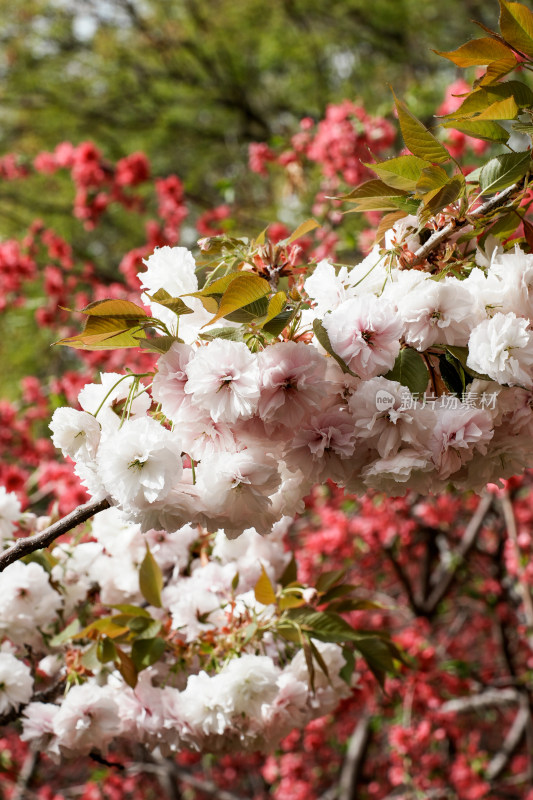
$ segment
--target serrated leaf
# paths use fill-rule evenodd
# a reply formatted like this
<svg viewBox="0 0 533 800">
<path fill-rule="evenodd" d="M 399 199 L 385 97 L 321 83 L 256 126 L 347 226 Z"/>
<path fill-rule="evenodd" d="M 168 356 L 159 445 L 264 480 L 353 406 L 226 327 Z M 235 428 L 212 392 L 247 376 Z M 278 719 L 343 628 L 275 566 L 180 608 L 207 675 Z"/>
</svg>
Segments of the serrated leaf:
<svg viewBox="0 0 533 800">
<path fill-rule="evenodd" d="M 243 273 L 239 271 L 240 272 L 232 272 L 207 284 L 199 291 L 183 295 L 184 297 L 191 296 L 196 297 L 201 299 L 213 295 L 218 295 L 222 296 L 231 283 Z"/>
<path fill-rule="evenodd" d="M 349 194 L 336 199 L 349 202 L 369 198 L 379 198 L 402 195 L 407 193 L 405 191 L 397 189 L 388 185 L 383 181 L 379 179 L 372 179 L 363 183 L 354 189 Z"/>
<path fill-rule="evenodd" d="M 315 319 L 313 322 L 313 328 L 315 336 L 326 352 L 332 356 L 339 365 L 344 373 L 350 374 L 355 377 L 355 375 L 349 368 L 340 356 L 335 353 L 330 342 L 328 333 L 321 320 Z"/>
<path fill-rule="evenodd" d="M 118 299 L 105 299 L 107 300 L 94 301 L 79 312 L 89 316 L 97 316 L 112 317 L 118 319 L 140 320 L 148 318 L 147 312 L 141 307 L 130 301 Z"/>
<path fill-rule="evenodd" d="M 392 369 L 384 377 L 392 381 L 396 381 L 409 389 L 412 394 L 422 394 L 426 391 L 429 378 L 429 373 L 425 363 L 420 353 L 412 348 L 404 348 L 400 352 Z"/>
<path fill-rule="evenodd" d="M 156 607 L 161 607 L 161 590 L 163 586 L 163 578 L 161 570 L 151 553 L 146 543 L 146 553 L 139 570 L 139 588 L 144 598 L 152 605 Z"/>
<path fill-rule="evenodd" d="M 199 334 L 199 338 L 205 341 L 211 341 L 218 338 L 233 341 L 243 341 L 243 333 L 240 328 L 230 327 L 218 327 L 205 332 L 206 333 Z"/>
<path fill-rule="evenodd" d="M 262 321 L 260 327 L 262 327 L 280 314 L 284 309 L 287 299 L 285 292 L 279 291 L 270 298 L 268 305 L 266 316 Z"/>
<path fill-rule="evenodd" d="M 168 335 L 161 336 L 151 339 L 141 339 L 139 346 L 143 349 L 160 354 L 163 354 L 167 352 L 175 342 L 180 342 L 179 338 Z"/>
<path fill-rule="evenodd" d="M 517 122 L 512 124 L 512 129 L 520 133 L 529 135 L 533 135 L 533 123 Z"/>
<path fill-rule="evenodd" d="M 442 188 L 449 181 L 449 177 L 445 170 L 439 166 L 427 166 L 427 163 L 426 166 L 422 171 L 419 179 L 416 185 L 417 194 L 426 196 L 429 192 L 431 197 Z"/>
<path fill-rule="evenodd" d="M 115 662 L 117 668 L 127 684 L 132 688 L 135 688 L 137 681 L 137 671 L 131 658 L 124 652 L 118 648 L 116 648 L 117 654 L 117 659 Z"/>
<path fill-rule="evenodd" d="M 301 641 L 301 645 L 303 650 L 307 668 L 309 677 L 309 685 L 313 693 L 315 689 L 315 671 L 313 661 L 313 655 L 311 647 L 311 643 L 307 637 L 302 637 Z"/>
<path fill-rule="evenodd" d="M 499 217 L 493 225 L 486 228 L 483 235 L 479 240 L 479 246 L 482 248 L 488 235 L 492 235 L 503 241 L 513 234 L 516 230 L 519 223 L 517 213 L 512 211 Z"/>
<path fill-rule="evenodd" d="M 517 60 L 512 53 L 507 57 L 499 59 L 489 64 L 484 74 L 476 80 L 475 85 L 478 86 L 487 86 L 498 82 L 510 72 L 516 68 L 517 64 Z"/>
<path fill-rule="evenodd" d="M 261 575 L 254 588 L 255 599 L 260 603 L 264 605 L 276 604 L 276 594 L 273 586 L 263 565 L 261 565 Z"/>
<path fill-rule="evenodd" d="M 477 121 L 478 117 L 474 120 L 463 120 L 459 122 L 448 122 L 443 124 L 443 128 L 449 128 L 457 130 L 469 136 L 486 141 L 506 143 L 509 138 L 509 132 L 496 122 L 486 121 Z"/>
<path fill-rule="evenodd" d="M 131 659 L 137 672 L 139 672 L 149 667 L 159 661 L 165 651 L 166 643 L 164 639 L 156 637 L 154 638 L 148 638 L 138 639 L 133 643 L 131 651 Z"/>
<path fill-rule="evenodd" d="M 340 582 L 346 575 L 346 569 L 339 569 L 321 573 L 316 584 L 316 590 L 320 593 L 326 593 L 334 586 Z"/>
<path fill-rule="evenodd" d="M 510 153 L 501 154 L 492 159 L 481 169 L 479 181 L 482 194 L 497 192 L 515 183 L 523 177 L 529 170 L 531 159 L 531 154 L 528 150 L 524 152 Z"/>
<path fill-rule="evenodd" d="M 247 323 L 254 322 L 256 323 L 265 316 L 268 308 L 268 300 L 266 296 L 264 296 L 253 302 L 224 315 L 225 319 L 232 322 L 239 323 Z"/>
<path fill-rule="evenodd" d="M 160 289 L 153 295 L 147 294 L 147 297 L 151 300 L 174 312 L 177 316 L 194 313 L 193 309 L 189 308 L 181 298 L 177 297 L 172 297 L 165 289 Z"/>
<path fill-rule="evenodd" d="M 399 100 L 394 94 L 397 112 L 401 130 L 406 145 L 413 155 L 432 163 L 443 163 L 450 160 L 450 155 L 446 149 L 426 127 L 409 110 L 403 101 Z"/>
<path fill-rule="evenodd" d="M 518 81 L 510 80 L 477 89 L 469 94 L 458 109 L 442 117 L 444 119 L 457 119 L 468 118 L 479 119 L 475 115 L 484 111 L 490 106 L 504 99 L 512 98 L 519 108 L 530 107 L 533 103 L 533 93 L 529 87 Z"/>
<path fill-rule="evenodd" d="M 54 345 L 68 346 L 75 349 L 96 350 L 116 349 L 140 346 L 140 339 L 146 338 L 146 334 L 142 328 L 136 325 L 128 326 L 126 320 L 107 317 L 89 317 L 86 327 L 82 333 L 59 340 Z"/>
<path fill-rule="evenodd" d="M 424 207 L 419 210 L 419 218 L 424 225 L 430 218 L 460 198 L 465 192 L 465 183 L 463 175 L 459 175 L 452 178 L 440 189 L 435 190 L 426 194 L 423 199 Z"/>
<path fill-rule="evenodd" d="M 474 117 L 474 121 L 491 120 L 511 120 L 516 118 L 519 112 L 519 108 L 516 103 L 513 97 L 509 97 L 493 103 Z"/>
<path fill-rule="evenodd" d="M 351 641 L 355 642 L 359 640 L 360 634 L 356 631 L 341 617 L 335 613 L 315 611 L 307 608 L 297 608 L 287 612 L 289 619 L 299 625 L 302 630 L 308 633 L 308 635 L 326 642 L 344 642 Z"/>
<path fill-rule="evenodd" d="M 240 273 L 229 285 L 222 296 L 216 315 L 206 325 L 210 325 L 222 318 L 259 300 L 269 294 L 270 290 L 270 286 L 267 281 L 252 273 Z"/>
<path fill-rule="evenodd" d="M 509 58 L 510 51 L 503 43 L 491 37 L 482 37 L 484 38 L 474 39 L 467 42 L 454 51 L 434 51 L 438 55 L 448 59 L 461 68 L 465 68 L 471 66 L 483 66 L 500 59 Z"/>
<path fill-rule="evenodd" d="M 310 218 L 300 224 L 287 240 L 287 245 L 291 244 L 298 239 L 315 229 L 320 227 L 320 224 L 314 219 Z"/>
<path fill-rule="evenodd" d="M 504 0 L 500 0 L 500 18 L 499 20 L 500 28 L 503 38 L 513 47 L 530 57 L 533 57 L 533 14 L 529 8 L 521 3 Z"/>
<path fill-rule="evenodd" d="M 262 327 L 263 332 L 275 337 L 278 337 L 294 317 L 296 313 L 294 309 L 286 309 L 268 322 L 263 324 Z"/>
<path fill-rule="evenodd" d="M 339 598 L 344 597 L 350 594 L 355 591 L 357 587 L 351 584 L 344 584 L 335 586 L 326 591 L 324 595 L 320 599 L 320 604 L 327 604 Z"/>
<path fill-rule="evenodd" d="M 374 171 L 382 180 L 387 185 L 394 188 L 409 191 L 413 191 L 422 172 L 427 166 L 427 161 L 414 155 L 407 155 L 396 158 L 389 159 L 385 161 L 372 164 L 364 164 Z"/>
<path fill-rule="evenodd" d="M 384 680 L 386 673 L 393 673 L 396 671 L 392 654 L 389 643 L 378 637 L 367 637 L 355 643 L 355 649 L 360 653 L 370 669 L 382 687 L 384 687 Z"/>
<path fill-rule="evenodd" d="M 309 640 L 310 647 L 312 656 L 317 663 L 324 674 L 329 681 L 329 672 L 326 664 L 319 650 L 313 642 L 312 640 Z"/>
</svg>

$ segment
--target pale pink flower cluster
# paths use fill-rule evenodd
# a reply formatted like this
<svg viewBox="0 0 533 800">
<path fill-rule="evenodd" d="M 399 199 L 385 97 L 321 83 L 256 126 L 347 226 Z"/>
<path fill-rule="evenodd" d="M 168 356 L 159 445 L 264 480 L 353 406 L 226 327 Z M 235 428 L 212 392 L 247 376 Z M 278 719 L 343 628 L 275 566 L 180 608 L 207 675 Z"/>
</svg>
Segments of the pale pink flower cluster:
<svg viewBox="0 0 533 800">
<path fill-rule="evenodd" d="M 217 672 L 207 672 L 199 666 L 197 656 L 189 659 L 189 667 L 176 672 L 172 650 L 167 650 L 159 662 L 140 673 L 136 689 L 129 688 L 112 664 L 91 664 L 93 675 L 50 703 L 30 702 L 33 684 L 30 669 L 13 655 L 0 652 L 0 709 L 23 704 L 23 738 L 58 758 L 69 758 L 104 750 L 117 739 L 136 741 L 167 754 L 187 747 L 201 751 L 270 750 L 292 729 L 332 710 L 351 688 L 338 676 L 345 663 L 340 646 L 316 642 L 328 670 L 328 679 L 318 668 L 313 691 L 304 658 L 285 642 L 269 634 L 234 649 L 230 645 L 226 659 Z M 129 524 L 115 507 L 96 516 L 92 531 L 95 541 L 72 546 L 58 545 L 54 550 L 53 582 L 68 599 L 71 615 L 90 591 L 98 591 L 104 604 L 146 604 L 139 590 L 139 568 L 148 547 L 165 576 L 160 608 L 146 607 L 154 619 L 170 620 L 170 636 L 193 649 L 201 635 L 226 639 L 228 626 L 240 627 L 256 620 L 263 624 L 274 615 L 274 606 L 264 606 L 255 599 L 253 589 L 265 567 L 274 586 L 290 558 L 283 546 L 284 526 L 278 526 L 267 539 L 250 527 L 236 543 L 220 532 L 212 539 L 209 559 L 198 557 L 197 540 L 206 533 L 188 526 L 172 534 L 156 530 L 142 536 L 139 526 Z M 72 568 L 81 576 L 74 601 L 68 578 Z M 39 664 L 42 673 L 50 659 L 48 655 Z M 82 655 L 91 647 L 79 644 Z M 5 575 L 18 572 L 9 566 Z"/>
<path fill-rule="evenodd" d="M 457 398 L 453 407 L 444 403 L 412 404 L 408 389 L 388 377 L 403 347 L 423 354 L 433 347 L 432 360 L 447 347 L 464 348 L 468 368 L 495 385 L 490 390 L 500 405 L 512 386 L 533 391 L 533 336 L 528 315 L 532 312 L 533 258 L 518 250 L 504 254 L 496 247 L 489 257 L 480 252 L 477 265 L 466 278 L 400 269 L 392 257 L 375 250 L 352 271 L 322 261 L 304 284 L 310 298 L 304 313 L 305 325 L 318 319 L 329 341 L 327 353 L 316 336 L 312 341 L 277 341 L 254 353 L 234 337 L 174 343 L 159 359 L 150 394 L 131 377 L 103 374 L 102 385 L 86 386 L 79 397 L 83 410 L 57 409 L 51 422 L 55 443 L 76 462 L 75 469 L 94 496 L 107 496 L 144 529 L 161 528 L 171 531 L 189 523 L 224 529 L 232 538 L 251 525 L 265 535 L 283 515 L 294 515 L 313 483 L 331 480 L 356 492 L 375 487 L 397 495 L 410 487 L 422 491 L 438 491 L 450 481 L 462 488 L 480 488 L 474 468 L 484 458 L 495 470 L 487 479 L 495 481 L 530 463 L 530 447 L 513 445 L 498 428 L 510 425 L 508 413 L 500 419 L 497 409 L 485 401 L 481 406 Z M 188 301 L 197 284 L 192 256 L 183 248 L 161 248 L 148 261 L 143 281 L 151 293 L 161 288 Z M 402 240 L 412 234 L 412 220 L 402 220 L 397 234 Z M 162 413 L 154 419 L 152 400 Z M 125 402 L 129 412 L 119 416 Z"/>
</svg>

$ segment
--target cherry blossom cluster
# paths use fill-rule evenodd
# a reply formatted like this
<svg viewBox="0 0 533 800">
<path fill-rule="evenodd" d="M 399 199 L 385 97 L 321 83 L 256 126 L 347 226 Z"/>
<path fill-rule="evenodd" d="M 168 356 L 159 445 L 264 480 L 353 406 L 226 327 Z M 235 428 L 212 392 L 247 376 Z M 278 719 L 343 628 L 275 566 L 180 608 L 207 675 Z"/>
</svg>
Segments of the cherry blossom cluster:
<svg viewBox="0 0 533 800">
<path fill-rule="evenodd" d="M 1 575 L 0 634 L 4 641 L 0 651 L 0 715 L 23 705 L 23 738 L 58 758 L 85 755 L 95 749 L 102 752 L 115 740 L 135 741 L 167 753 L 188 748 L 211 751 L 272 749 L 290 730 L 333 710 L 340 698 L 350 693 L 349 685 L 338 675 L 346 662 L 338 645 L 317 643 L 328 674 L 317 672 L 311 689 L 308 668 L 303 652 L 275 634 L 276 609 L 257 600 L 253 591 L 264 569 L 275 585 L 290 558 L 283 547 L 283 525 L 266 540 L 250 528 L 236 544 L 219 532 L 214 536 L 188 525 L 172 534 L 154 530 L 142 536 L 139 526 L 128 524 L 117 509 L 111 508 L 94 519 L 92 540 L 73 545 L 61 544 L 52 551 L 50 573 L 40 564 L 16 562 Z M 109 648 L 118 647 L 117 616 L 105 625 L 106 608 L 130 613 L 130 628 L 143 634 L 131 648 L 156 645 L 164 651 L 156 661 L 149 660 L 132 688 L 101 652 L 102 642 L 91 644 L 88 628 L 84 635 L 76 621 L 81 609 L 98 590 L 102 611 L 94 623 L 94 631 L 101 631 Z M 164 577 L 159 606 L 146 605 L 140 586 L 139 573 L 148 548 Z M 53 702 L 30 702 L 35 688 L 31 666 L 23 659 L 28 646 L 41 681 L 69 680 L 69 693 Z M 4 540 L 10 536 L 20 509 L 12 495 L 3 493 L 0 506 Z M 75 616 L 71 636 L 53 636 L 63 621 Z"/>
<path fill-rule="evenodd" d="M 186 249 L 164 247 L 150 257 L 143 275 L 144 299 L 176 340 L 159 359 L 150 391 L 140 376 L 103 373 L 100 384 L 87 385 L 78 396 L 82 410 L 58 408 L 51 423 L 54 444 L 76 462 L 76 471 L 93 497 L 108 497 L 144 529 L 159 528 L 171 531 L 191 521 L 236 536 L 251 525 L 265 535 L 282 516 L 295 514 L 313 484 L 330 479 L 350 491 L 363 492 L 369 487 L 401 495 L 409 487 L 425 493 L 444 488 L 450 481 L 460 488 L 477 488 L 524 470 L 531 458 L 533 336 L 529 327 L 533 258 L 518 249 L 505 253 L 495 246 L 489 257 L 479 250 L 477 264 L 462 279 L 399 268 L 389 251 L 375 250 L 351 271 L 322 261 L 304 283 L 300 325 L 291 339 L 266 343 L 258 352 L 231 338 L 197 339 L 213 317 L 193 294 L 198 290 L 194 259 Z M 465 358 L 460 374 L 470 381 L 459 397 L 443 383 L 438 360 L 448 352 Z M 396 379 L 396 365 L 409 356 L 415 359 L 415 368 L 423 383 L 423 401 L 415 402 L 409 388 Z M 188 302 L 190 313 L 179 315 L 152 299 L 159 289 Z M 417 238 L 409 218 L 396 225 L 390 239 Z M 240 326 L 228 321 L 222 332 L 236 339 Z"/>
</svg>

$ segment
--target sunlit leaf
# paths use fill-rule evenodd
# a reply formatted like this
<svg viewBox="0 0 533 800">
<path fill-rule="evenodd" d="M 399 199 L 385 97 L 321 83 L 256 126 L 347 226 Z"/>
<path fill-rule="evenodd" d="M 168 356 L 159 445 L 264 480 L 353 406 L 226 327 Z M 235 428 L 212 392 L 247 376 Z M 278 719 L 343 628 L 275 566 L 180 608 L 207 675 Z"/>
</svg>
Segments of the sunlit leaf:
<svg viewBox="0 0 533 800">
<path fill-rule="evenodd" d="M 479 121 L 477 117 L 475 120 L 464 120 L 453 122 L 447 122 L 443 124 L 443 128 L 451 128 L 459 131 L 474 138 L 494 142 L 506 142 L 509 138 L 509 132 L 496 122 L 488 121 Z"/>
<path fill-rule="evenodd" d="M 177 315 L 182 315 L 194 313 L 193 309 L 189 308 L 181 298 L 177 297 L 172 297 L 165 289 L 160 289 L 153 295 L 147 295 L 149 299 L 165 307 L 172 311 Z"/>
<path fill-rule="evenodd" d="M 261 575 L 254 588 L 255 599 L 264 605 L 276 604 L 276 593 L 268 575 L 265 570 L 263 565 L 261 565 Z"/>
<path fill-rule="evenodd" d="M 490 37 L 478 38 L 467 42 L 454 51 L 434 51 L 439 55 L 448 59 L 458 66 L 464 68 L 471 66 L 480 66 L 489 64 L 492 62 L 500 59 L 509 58 L 509 50 L 502 42 Z"/>
<path fill-rule="evenodd" d="M 161 590 L 163 586 L 163 577 L 159 566 L 153 557 L 147 545 L 146 546 L 146 553 L 139 570 L 139 588 L 144 598 L 152 605 L 156 607 L 161 607 Z"/>
<path fill-rule="evenodd" d="M 222 296 L 218 310 L 214 317 L 206 324 L 210 325 L 222 318 L 266 296 L 270 291 L 270 286 L 267 281 L 252 273 L 240 273 L 229 285 Z"/>
<path fill-rule="evenodd" d="M 294 232 L 290 236 L 287 241 L 288 245 L 315 229 L 320 227 L 320 224 L 314 219 L 311 218 L 300 224 Z"/>
<path fill-rule="evenodd" d="M 407 155 L 394 158 L 385 161 L 366 165 L 375 172 L 385 184 L 396 189 L 411 191 L 415 188 L 416 184 L 419 179 L 422 172 L 427 166 L 427 161 L 414 155 Z"/>
<path fill-rule="evenodd" d="M 405 143 L 408 149 L 416 156 L 427 161 L 434 163 L 443 163 L 450 160 L 450 155 L 446 149 L 428 129 L 412 114 L 403 101 L 399 100 L 395 95 L 395 100 L 400 126 Z"/>
<path fill-rule="evenodd" d="M 528 56 L 533 57 L 533 13 L 528 7 L 521 3 L 504 0 L 500 0 L 500 17 L 499 22 L 502 35 L 505 40 L 515 48 Z"/>
</svg>

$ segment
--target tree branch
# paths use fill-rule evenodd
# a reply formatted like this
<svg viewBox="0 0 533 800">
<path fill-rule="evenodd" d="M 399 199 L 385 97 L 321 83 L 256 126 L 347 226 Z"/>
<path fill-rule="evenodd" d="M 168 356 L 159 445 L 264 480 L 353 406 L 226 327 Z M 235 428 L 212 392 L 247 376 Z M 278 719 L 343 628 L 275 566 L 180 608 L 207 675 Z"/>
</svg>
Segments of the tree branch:
<svg viewBox="0 0 533 800">
<path fill-rule="evenodd" d="M 357 796 L 357 787 L 361 775 L 364 759 L 370 736 L 370 725 L 371 717 L 367 715 L 362 717 L 356 727 L 349 742 L 348 748 L 340 776 L 338 794 L 338 800 L 356 800 Z"/>
<path fill-rule="evenodd" d="M 474 545 L 485 517 L 491 507 L 493 500 L 493 496 L 489 493 L 485 493 L 482 497 L 479 505 L 466 528 L 459 546 L 455 552 L 451 564 L 448 566 L 437 580 L 438 581 L 426 602 L 423 604 L 422 611 L 427 617 L 433 614 L 438 605 L 447 592 L 454 580 L 458 569 Z"/>
<path fill-rule="evenodd" d="M 478 711 L 498 706 L 511 705 L 517 703 L 520 699 L 520 694 L 517 690 L 510 688 L 498 690 L 496 689 L 488 689 L 475 695 L 464 697 L 455 698 L 444 703 L 440 708 L 440 712 L 447 713 L 463 713 L 471 711 Z"/>
<path fill-rule="evenodd" d="M 517 531 L 516 522 L 511 500 L 508 492 L 506 489 L 500 497 L 500 501 L 507 533 L 512 546 L 517 565 L 517 575 L 519 588 L 522 600 L 528 633 L 528 642 L 531 649 L 533 649 L 533 602 L 527 579 L 526 579 L 521 562 L 521 556 L 517 538 Z"/>
<path fill-rule="evenodd" d="M 425 244 L 420 247 L 415 253 L 415 257 L 409 266 L 416 266 L 426 259 L 430 252 L 435 249 L 455 231 L 469 223 L 472 217 L 479 217 L 484 215 L 506 203 L 510 196 L 521 187 L 521 183 L 516 183 L 501 192 L 496 196 L 491 198 L 479 207 L 467 217 L 463 220 L 453 220 L 444 227 L 432 234 Z"/>
<path fill-rule="evenodd" d="M 517 714 L 501 748 L 489 763 L 486 772 L 486 776 L 488 780 L 493 781 L 497 779 L 505 769 L 512 755 L 518 746 L 525 733 L 530 717 L 530 711 L 528 705 L 527 698 L 522 694 L 522 704 Z"/>
<path fill-rule="evenodd" d="M 31 553 L 49 546 L 55 539 L 86 521 L 99 512 L 110 507 L 109 500 L 94 500 L 82 505 L 66 516 L 43 531 L 32 536 L 19 538 L 12 546 L 0 554 L 0 573 L 12 563 Z"/>
</svg>

